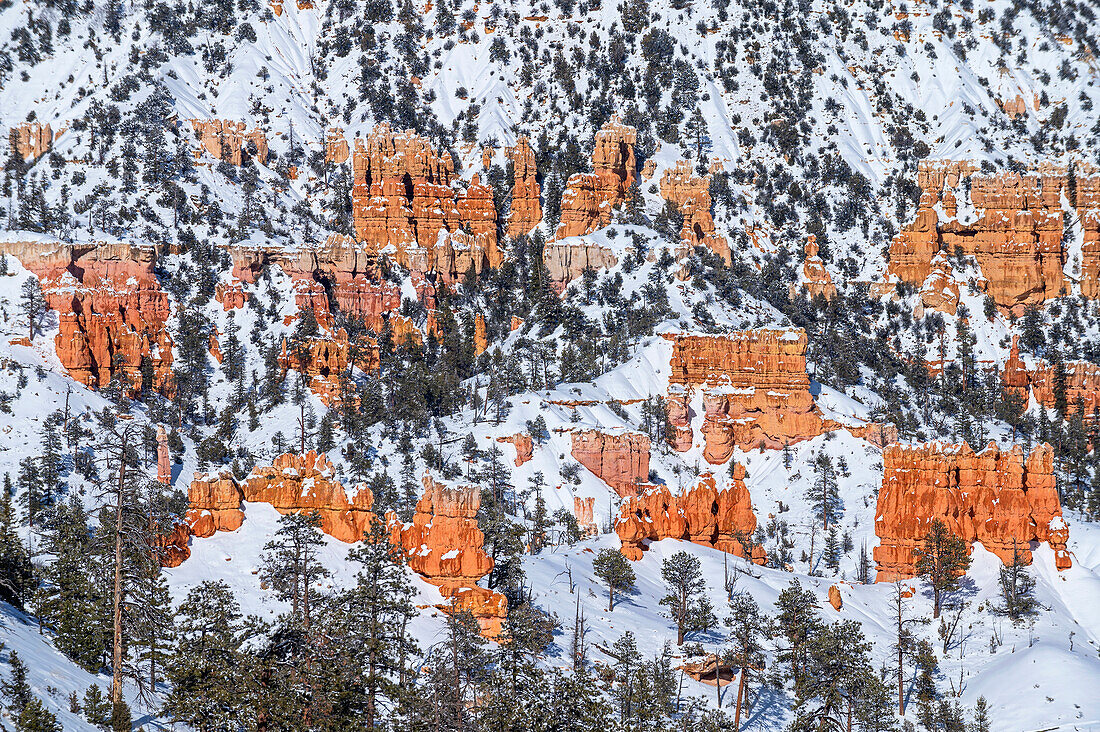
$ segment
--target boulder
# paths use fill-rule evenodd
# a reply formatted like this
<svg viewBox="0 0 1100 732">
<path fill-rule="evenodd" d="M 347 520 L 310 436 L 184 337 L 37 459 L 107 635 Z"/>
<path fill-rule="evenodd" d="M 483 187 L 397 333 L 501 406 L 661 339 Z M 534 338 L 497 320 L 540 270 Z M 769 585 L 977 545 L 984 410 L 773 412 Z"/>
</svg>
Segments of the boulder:
<svg viewBox="0 0 1100 732">
<path fill-rule="evenodd" d="M 829 587 L 828 594 L 828 600 L 830 604 L 836 611 L 840 611 L 843 605 L 843 601 L 839 585 L 834 584 Z"/>
</svg>

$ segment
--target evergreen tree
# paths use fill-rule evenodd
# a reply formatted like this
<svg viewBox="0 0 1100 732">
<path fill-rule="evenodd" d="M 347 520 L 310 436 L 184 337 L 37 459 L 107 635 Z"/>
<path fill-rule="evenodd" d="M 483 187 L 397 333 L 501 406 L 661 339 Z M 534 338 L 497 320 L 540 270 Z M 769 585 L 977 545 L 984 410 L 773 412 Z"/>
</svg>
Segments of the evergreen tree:
<svg viewBox="0 0 1100 732">
<path fill-rule="evenodd" d="M 240 684 L 247 666 L 242 656 L 242 646 L 245 636 L 240 610 L 227 583 L 206 581 L 192 589 L 178 609 L 175 653 L 168 659 L 165 672 L 171 688 L 164 701 L 163 711 L 175 721 L 204 732 L 237 728 L 240 711 L 249 704 L 247 689 Z"/>
<path fill-rule="evenodd" d="M 311 602 L 315 601 L 314 584 L 330 574 L 318 560 L 318 550 L 324 543 L 318 530 L 321 520 L 315 512 L 308 514 L 294 513 L 281 516 L 275 539 L 264 546 L 265 556 L 260 572 L 261 579 L 272 587 L 280 600 L 289 601 L 292 606 L 291 616 L 305 628 L 309 627 L 311 619 Z"/>
<path fill-rule="evenodd" d="M 85 719 L 91 724 L 98 727 L 105 727 L 109 724 L 111 705 L 104 697 L 98 685 L 92 684 L 86 691 L 82 701 L 82 712 Z"/>
<path fill-rule="evenodd" d="M 620 551 L 605 548 L 599 551 L 593 561 L 594 574 L 608 586 L 609 596 L 608 611 L 614 611 L 615 592 L 626 593 L 633 589 L 636 581 L 635 574 L 628 561 Z"/>
<path fill-rule="evenodd" d="M 810 658 L 810 644 L 812 639 L 822 632 L 823 624 L 817 612 L 818 608 L 817 599 L 813 592 L 803 589 L 798 580 L 792 580 L 789 586 L 780 593 L 775 603 L 777 611 L 775 618 L 776 632 L 774 636 L 778 642 L 777 659 L 790 669 L 789 677 L 793 683 L 796 696 L 801 694 L 806 683 Z"/>
<path fill-rule="evenodd" d="M 836 474 L 831 458 L 823 452 L 819 452 L 815 458 L 813 464 L 814 481 L 807 491 L 807 498 L 817 518 L 822 521 L 824 530 L 829 531 L 830 523 L 838 521 L 843 516 L 842 505 L 839 495 Z"/>
<path fill-rule="evenodd" d="M 62 732 L 62 727 L 53 713 L 48 710 L 38 698 L 34 697 L 24 706 L 17 719 L 17 728 L 19 732 Z"/>
<path fill-rule="evenodd" d="M 768 618 L 762 614 L 755 601 L 748 594 L 731 597 L 729 605 L 730 613 L 726 620 L 726 625 L 731 629 L 728 637 L 731 644 L 730 663 L 739 670 L 739 676 L 733 727 L 734 732 L 739 732 L 743 705 L 750 696 L 753 682 L 765 666 L 765 651 L 764 640 L 767 636 L 770 626 Z"/>
<path fill-rule="evenodd" d="M 664 560 L 662 567 L 662 574 L 666 588 L 666 595 L 660 600 L 660 604 L 668 608 L 668 615 L 677 625 L 677 645 L 683 645 L 686 634 L 706 628 L 713 623 L 713 615 L 706 612 L 706 608 L 701 602 L 706 586 L 699 559 L 685 551 L 681 551 Z"/>
<path fill-rule="evenodd" d="M 916 567 L 917 575 L 928 580 L 932 588 L 934 603 L 933 618 L 939 617 L 944 597 L 958 588 L 960 578 L 970 566 L 970 559 L 965 541 L 950 532 L 945 524 L 939 519 L 934 519 L 920 546 L 913 551 L 917 555 Z"/>
<path fill-rule="evenodd" d="M 0 599 L 22 609 L 35 585 L 35 572 L 25 548 L 16 530 L 16 521 L 9 490 L 4 490 L 0 500 Z"/>
<path fill-rule="evenodd" d="M 32 342 L 38 328 L 38 324 L 48 309 L 42 293 L 41 286 L 37 277 L 32 275 L 22 283 L 20 301 L 24 316 L 27 317 L 29 338 Z"/>
<path fill-rule="evenodd" d="M 8 706 L 17 716 L 34 698 L 27 680 L 27 667 L 16 651 L 11 651 L 9 658 L 9 664 L 11 668 L 11 678 L 5 681 L 0 681 L 0 692 L 8 701 Z"/>
<path fill-rule="evenodd" d="M 976 702 L 973 721 L 969 728 L 968 732 L 991 732 L 991 723 L 988 703 L 984 696 L 980 696 Z"/>
<path fill-rule="evenodd" d="M 1014 621 L 1019 621 L 1022 617 L 1035 613 L 1038 607 L 1038 602 L 1032 594 L 1036 583 L 1027 570 L 1023 555 L 1014 542 L 1012 562 L 1000 569 L 1000 582 L 1003 605 L 994 609 L 996 612 L 1006 615 Z"/>
</svg>

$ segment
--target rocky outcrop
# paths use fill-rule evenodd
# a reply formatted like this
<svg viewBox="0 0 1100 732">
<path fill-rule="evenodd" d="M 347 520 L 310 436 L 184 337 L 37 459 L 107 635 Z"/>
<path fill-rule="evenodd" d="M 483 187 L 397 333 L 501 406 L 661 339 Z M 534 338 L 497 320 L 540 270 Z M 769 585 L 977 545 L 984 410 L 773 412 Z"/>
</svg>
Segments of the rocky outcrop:
<svg viewBox="0 0 1100 732">
<path fill-rule="evenodd" d="M 531 459 L 533 455 L 533 441 L 530 435 L 522 433 L 518 433 L 514 435 L 506 437 L 498 437 L 497 441 L 503 443 L 510 443 L 516 448 L 516 456 L 514 462 L 515 466 L 519 467 Z"/>
<path fill-rule="evenodd" d="M 792 297 L 801 291 L 805 291 L 810 298 L 821 296 L 829 300 L 836 296 L 836 288 L 832 281 L 831 276 L 818 253 L 819 249 L 816 240 L 816 236 L 811 234 L 807 238 L 804 248 L 804 262 L 801 279 L 797 285 L 791 285 L 791 291 Z"/>
<path fill-rule="evenodd" d="M 647 434 L 628 432 L 609 433 L 594 429 L 572 432 L 572 457 L 611 487 L 621 497 L 636 496 L 640 485 L 647 483 L 649 478 L 650 443 Z"/>
<path fill-rule="evenodd" d="M 203 150 L 216 159 L 237 166 L 253 158 L 260 163 L 266 165 L 269 153 L 266 135 L 258 127 L 248 131 L 246 124 L 227 120 L 206 120 L 192 119 L 191 123 L 199 141 L 200 149 L 197 154 L 201 155 Z"/>
<path fill-rule="evenodd" d="M 542 221 L 542 212 L 540 199 L 541 191 L 537 176 L 535 157 L 528 138 L 524 136 L 517 139 L 516 146 L 506 151 L 513 164 L 513 186 L 511 194 L 511 210 L 507 228 L 507 235 L 513 238 L 530 233 Z"/>
<path fill-rule="evenodd" d="M 1060 367 L 1042 361 L 1033 369 L 1029 370 L 1019 354 L 1018 337 L 1014 335 L 1010 355 L 1001 373 L 1003 389 L 1019 397 L 1026 406 L 1030 397 L 1034 397 L 1037 403 L 1052 412 L 1058 408 L 1058 397 L 1059 367 L 1065 384 L 1066 416 L 1072 416 L 1080 412 L 1085 419 L 1089 419 L 1100 406 L 1100 365 L 1082 361 L 1063 362 Z"/>
<path fill-rule="evenodd" d="M 162 425 L 158 425 L 156 434 L 157 440 L 157 481 L 163 484 L 171 484 L 171 466 L 167 432 Z"/>
<path fill-rule="evenodd" d="M 279 361 L 285 379 L 287 370 L 294 370 L 308 378 L 311 391 L 318 395 L 327 406 L 338 406 L 343 400 L 341 376 L 349 373 L 349 367 L 354 362 L 355 367 L 365 372 L 375 372 L 379 368 L 380 356 L 376 340 L 363 338 L 353 344 L 343 328 L 332 335 L 325 334 L 292 343 L 284 340 Z"/>
<path fill-rule="evenodd" d="M 123 388 L 135 390 L 142 388 L 146 370 L 153 382 L 144 385 L 164 393 L 171 392 L 172 340 L 165 326 L 170 314 L 170 303 L 153 273 L 155 256 L 152 249 L 113 242 L 68 244 L 48 239 L 0 242 L 0 252 L 14 256 L 39 278 L 47 307 L 58 312 L 59 328 L 55 343 L 58 358 L 71 377 L 88 387 L 104 387 L 116 376 L 123 377 Z"/>
<path fill-rule="evenodd" d="M 241 506 L 242 494 L 238 484 L 229 471 L 224 471 L 217 474 L 205 473 L 196 473 L 190 485 L 188 494 L 189 508 L 186 519 L 192 535 L 203 538 L 212 536 L 218 531 L 235 531 L 243 524 L 244 514 Z"/>
<path fill-rule="evenodd" d="M 1044 165 L 1037 174 L 1022 175 L 1010 172 L 991 177 L 977 175 L 973 165 L 922 163 L 918 180 L 923 191 L 915 219 L 893 240 L 889 253 L 889 272 L 911 285 L 921 286 L 933 271 L 932 258 L 941 250 L 952 253 L 958 250 L 976 259 L 986 280 L 982 284 L 1000 308 L 1015 312 L 1059 295 L 1065 286 L 1063 274 L 1067 246 L 1063 239 L 1063 196 L 1077 210 L 1085 240 L 1082 267 L 1082 293 L 1094 298 L 1099 292 L 1097 273 L 1100 269 L 1100 214 L 1096 214 L 1100 181 L 1086 165 L 1076 172 L 1072 191 L 1067 171 Z"/>
<path fill-rule="evenodd" d="M 669 538 L 687 540 L 763 563 L 765 554 L 761 547 L 751 547 L 751 540 L 757 524 L 749 493 L 744 483 L 745 471 L 742 465 L 736 463 L 730 485 L 718 490 L 713 474 L 703 473 L 697 485 L 679 495 L 673 495 L 666 486 L 656 486 L 624 501 L 615 528 L 621 542 L 621 551 L 629 560 L 640 560 L 646 542 Z"/>
<path fill-rule="evenodd" d="M 488 346 L 485 321 L 484 316 L 479 313 L 475 317 L 474 348 L 475 356 L 479 356 L 484 353 Z"/>
<path fill-rule="evenodd" d="M 842 609 L 843 605 L 842 595 L 838 584 L 834 584 L 829 587 L 828 594 L 828 600 L 830 605 L 838 612 Z"/>
<path fill-rule="evenodd" d="M 173 526 L 172 530 L 168 533 L 155 536 L 153 542 L 153 552 L 154 558 L 161 567 L 172 568 L 179 566 L 190 557 L 191 552 L 189 547 L 190 531 L 186 523 L 181 523 Z"/>
<path fill-rule="evenodd" d="M 325 142 L 325 161 L 339 166 L 348 160 L 350 153 L 349 146 L 342 128 L 331 127 L 326 131 Z"/>
<path fill-rule="evenodd" d="M 636 165 L 634 151 L 636 136 L 635 128 L 621 124 L 618 119 L 611 119 L 596 135 L 592 159 L 593 173 L 575 173 L 568 179 L 561 203 L 561 219 L 555 234 L 556 239 L 587 234 L 610 224 L 612 210 L 624 202 L 628 191 L 636 178 Z"/>
<path fill-rule="evenodd" d="M 356 237 L 371 258 L 385 249 L 401 265 L 415 272 L 435 271 L 446 281 L 456 281 L 472 269 L 478 275 L 485 267 L 497 267 L 502 259 L 496 236 L 496 214 L 491 189 L 474 176 L 465 191 L 456 193 L 453 161 L 448 151 L 437 155 L 428 142 L 411 131 L 394 133 L 387 124 L 377 126 L 365 140 L 356 137 L 352 154 L 353 182 L 353 221 Z"/>
<path fill-rule="evenodd" d="M 570 282 L 580 276 L 586 269 L 590 268 L 597 271 L 614 266 L 618 260 L 611 250 L 591 241 L 574 239 L 564 242 L 551 242 L 544 245 L 543 252 L 543 259 L 549 275 L 552 288 L 560 294 Z"/>
<path fill-rule="evenodd" d="M 37 121 L 29 121 L 12 128 L 9 134 L 9 141 L 15 153 L 25 161 L 31 161 L 36 160 L 51 149 L 54 139 L 54 134 L 50 124 L 43 124 Z"/>
<path fill-rule="evenodd" d="M 480 491 L 474 486 L 453 487 L 436 481 L 429 475 L 423 478 L 424 492 L 418 503 L 411 524 L 402 523 L 391 511 L 386 517 L 392 542 L 403 549 L 411 568 L 439 588 L 442 594 L 452 600 L 451 610 L 471 612 L 478 620 L 484 634 L 492 636 L 499 634 L 507 609 L 506 597 L 476 585 L 477 581 L 491 571 L 494 563 L 483 549 L 484 536 L 478 527 L 477 515 L 480 505 Z"/>
<path fill-rule="evenodd" d="M 931 261 L 931 270 L 924 282 L 920 292 L 921 304 L 923 308 L 936 310 L 954 315 L 958 306 L 960 296 L 958 286 L 952 276 L 952 268 L 942 252 L 938 252 Z"/>
<path fill-rule="evenodd" d="M 1048 445 L 1037 446 L 1025 459 L 1020 445 L 1004 452 L 992 443 L 978 454 L 967 445 L 926 444 L 889 446 L 884 451 L 884 477 L 877 504 L 875 528 L 881 544 L 874 549 L 878 582 L 915 576 L 915 553 L 934 520 L 942 520 L 950 531 L 970 544 L 977 541 L 1005 562 L 1012 562 L 1014 548 L 1027 563 L 1031 561 L 1031 542 L 1049 542 L 1055 551 L 1057 568 L 1066 569 L 1072 564 L 1065 545 L 1068 531 L 1062 518 L 1053 472 L 1053 449 Z"/>
<path fill-rule="evenodd" d="M 679 452 L 684 452 L 691 449 L 693 442 L 693 433 L 691 425 L 691 389 L 682 384 L 672 384 L 669 389 L 665 402 L 668 421 L 674 431 L 671 443 L 675 450 Z"/>
<path fill-rule="evenodd" d="M 595 497 L 574 497 L 574 515 L 577 521 L 578 527 L 582 533 L 587 536 L 595 536 L 599 534 L 599 529 L 595 521 L 594 514 L 594 509 Z"/>
<path fill-rule="evenodd" d="M 666 169 L 660 180 L 660 192 L 662 197 L 674 205 L 683 218 L 683 223 L 680 235 L 682 249 L 691 252 L 695 246 L 701 246 L 711 249 L 728 265 L 732 261 L 729 245 L 725 238 L 716 234 L 711 211 L 712 203 L 709 191 L 709 176 L 702 178 L 695 176 L 690 161 L 678 161 L 674 167 Z"/>
<path fill-rule="evenodd" d="M 776 448 L 818 435 L 825 431 L 825 425 L 811 395 L 805 359 L 807 340 L 804 330 L 744 330 L 726 335 L 699 335 L 675 334 L 663 336 L 674 344 L 671 365 L 669 404 L 678 404 L 669 414 L 680 422 L 687 403 L 683 393 L 696 388 L 702 388 L 705 419 L 702 429 L 706 442 L 704 457 L 714 465 L 728 461 L 735 445 L 747 449 L 759 446 Z"/>
<path fill-rule="evenodd" d="M 254 468 L 241 484 L 241 493 L 245 501 L 267 503 L 283 514 L 316 512 L 320 519 L 321 531 L 339 540 L 350 543 L 360 541 L 374 519 L 372 511 L 373 495 L 365 483 L 358 486 L 349 495 L 336 477 L 332 463 L 325 456 L 311 450 L 304 454 L 286 453 L 275 458 L 273 466 Z"/>
</svg>

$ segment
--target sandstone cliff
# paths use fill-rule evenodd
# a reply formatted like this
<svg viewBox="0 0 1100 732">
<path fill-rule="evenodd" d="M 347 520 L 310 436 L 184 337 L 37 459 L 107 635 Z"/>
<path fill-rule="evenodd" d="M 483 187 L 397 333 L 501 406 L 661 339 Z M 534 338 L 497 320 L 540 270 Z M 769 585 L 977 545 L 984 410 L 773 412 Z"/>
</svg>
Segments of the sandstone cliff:
<svg viewBox="0 0 1100 732">
<path fill-rule="evenodd" d="M 695 246 L 701 246 L 711 249 L 728 265 L 732 260 L 729 245 L 725 238 L 716 234 L 711 211 L 712 202 L 709 190 L 710 176 L 700 178 L 695 175 L 689 161 L 678 161 L 674 167 L 666 169 L 660 180 L 660 192 L 662 197 L 673 204 L 684 218 L 680 235 L 681 239 L 681 248 L 689 253 Z"/>
<path fill-rule="evenodd" d="M 943 521 L 950 531 L 971 544 L 976 540 L 1007 563 L 1012 560 L 1014 546 L 1028 563 L 1031 559 L 1030 542 L 1049 542 L 1054 550 L 1059 570 L 1072 565 L 1065 544 L 1068 536 L 1058 499 L 1053 472 L 1053 448 L 1041 444 L 1025 459 L 1020 446 L 1002 452 L 992 443 L 978 454 L 967 445 L 926 444 L 889 446 L 883 451 L 884 474 L 876 511 L 875 529 L 881 543 L 873 552 L 878 568 L 877 581 L 887 581 L 914 576 L 915 555 L 912 551 L 920 545 L 934 518 Z"/>
<path fill-rule="evenodd" d="M 508 236 L 513 238 L 529 234 L 542 220 L 542 211 L 540 199 L 541 191 L 537 176 L 535 156 L 527 137 L 519 137 L 515 147 L 506 151 L 513 164 L 513 186 L 511 196 L 511 211 L 507 229 Z"/>
<path fill-rule="evenodd" d="M 238 166 L 248 159 L 253 158 L 262 164 L 266 165 L 269 153 L 266 135 L 258 127 L 248 131 L 246 124 L 227 120 L 206 120 L 192 119 L 191 123 L 199 141 L 200 149 L 197 154 L 204 150 L 216 159 Z"/>
<path fill-rule="evenodd" d="M 55 138 L 50 124 L 42 124 L 37 121 L 23 123 L 12 129 L 8 137 L 16 154 L 26 161 L 34 161 L 49 151 Z"/>
<path fill-rule="evenodd" d="M 612 210 L 625 202 L 627 193 L 636 178 L 636 164 L 634 150 L 636 139 L 636 129 L 620 123 L 617 119 L 611 119 L 596 135 L 592 161 L 593 173 L 576 173 L 568 179 L 561 203 L 561 219 L 555 234 L 556 239 L 586 234 L 610 224 Z"/>
</svg>

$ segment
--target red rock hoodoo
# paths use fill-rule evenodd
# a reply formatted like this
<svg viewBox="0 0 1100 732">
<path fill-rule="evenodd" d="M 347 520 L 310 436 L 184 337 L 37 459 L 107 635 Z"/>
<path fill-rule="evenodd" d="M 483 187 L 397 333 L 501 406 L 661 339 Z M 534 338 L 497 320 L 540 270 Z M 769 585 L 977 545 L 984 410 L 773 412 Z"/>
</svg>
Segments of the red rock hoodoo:
<svg viewBox="0 0 1100 732">
<path fill-rule="evenodd" d="M 224 162 L 239 166 L 247 159 L 254 158 L 260 163 L 266 165 L 268 157 L 268 146 L 265 134 L 258 127 L 248 131 L 247 126 L 243 123 L 226 120 L 206 120 L 192 119 L 191 124 L 199 139 L 200 149 L 197 154 L 204 150 L 213 157 Z"/>
<path fill-rule="evenodd" d="M 595 521 L 594 514 L 594 509 L 595 497 L 590 497 L 584 498 L 578 497 L 574 497 L 574 514 L 579 528 L 582 533 L 587 536 L 595 536 L 599 534 L 599 529 Z"/>
<path fill-rule="evenodd" d="M 611 434 L 592 429 L 572 433 L 572 457 L 607 484 L 621 497 L 635 496 L 640 485 L 648 482 L 649 476 L 650 444 L 648 436 L 641 433 L 625 432 Z"/>
<path fill-rule="evenodd" d="M 287 370 L 295 370 L 308 378 L 311 391 L 319 396 L 326 405 L 333 406 L 340 404 L 342 400 L 341 375 L 347 374 L 353 360 L 356 367 L 365 372 L 377 371 L 380 361 L 377 343 L 373 339 L 363 338 L 359 343 L 352 343 L 343 328 L 332 336 L 324 335 L 305 339 L 296 347 L 284 340 L 279 361 L 285 379 Z"/>
<path fill-rule="evenodd" d="M 451 487 L 425 475 L 423 481 L 425 491 L 418 503 L 411 524 L 403 524 L 391 511 L 386 518 L 394 545 L 402 547 L 412 569 L 440 588 L 441 594 L 452 599 L 450 609 L 457 611 L 470 611 L 478 620 L 484 634 L 491 636 L 498 635 L 507 610 L 506 597 L 475 584 L 493 569 L 493 560 L 483 550 L 484 537 L 477 524 L 477 513 L 480 506 L 480 491 L 474 486 Z"/>
<path fill-rule="evenodd" d="M 702 429 L 706 442 L 704 457 L 714 465 L 729 460 L 735 445 L 747 449 L 761 445 L 776 448 L 821 434 L 827 428 L 811 396 L 805 358 L 807 339 L 804 330 L 747 330 L 726 335 L 665 335 L 673 344 L 669 393 L 670 415 L 674 425 L 684 421 L 688 392 L 701 387 L 706 417 Z M 690 434 L 681 437 L 678 426 L 677 443 L 690 444 Z"/>
<path fill-rule="evenodd" d="M 1029 397 L 1034 397 L 1037 402 L 1049 411 L 1054 411 L 1057 407 L 1056 386 L 1057 380 L 1056 366 L 1040 361 L 1035 369 L 1029 370 L 1019 355 L 1018 337 L 1014 336 L 1009 358 L 1002 371 L 1002 383 L 1005 390 L 1020 397 L 1026 406 Z M 1066 416 L 1076 415 L 1080 409 L 1083 419 L 1091 419 L 1094 413 L 1100 406 L 1100 365 L 1082 361 L 1073 361 L 1062 364 L 1065 386 Z"/>
<path fill-rule="evenodd" d="M 804 248 L 804 262 L 801 280 L 798 284 L 791 286 L 792 297 L 800 290 L 804 290 L 811 298 L 819 295 L 829 299 L 835 297 L 836 289 L 830 275 L 818 253 L 819 250 L 815 235 L 810 234 L 807 238 Z"/>
<path fill-rule="evenodd" d="M 737 463 L 731 485 L 719 490 L 712 474 L 703 472 L 697 485 L 678 496 L 672 494 L 666 486 L 652 487 L 641 494 L 624 501 L 616 527 L 623 555 L 632 560 L 641 560 L 646 541 L 656 541 L 668 538 L 687 540 L 744 557 L 746 547 L 751 541 L 757 523 L 749 493 L 744 483 L 745 469 Z M 750 547 L 749 554 L 754 562 L 763 563 L 765 555 L 762 547 Z"/>
<path fill-rule="evenodd" d="M 20 156 L 24 161 L 31 161 L 37 159 L 50 150 L 55 138 L 50 124 L 42 124 L 36 121 L 22 123 L 16 127 L 12 128 L 9 134 L 9 140 L 16 154 Z"/>
<path fill-rule="evenodd" d="M 153 273 L 154 250 L 119 243 L 99 244 L 69 244 L 48 240 L 22 242 L 0 242 L 0 251 L 17 258 L 40 279 L 47 306 L 59 313 L 59 331 L 55 339 L 55 347 L 60 361 L 72 378 L 89 387 L 104 387 L 117 375 L 124 377 L 131 389 L 143 387 L 143 365 L 149 364 L 153 383 L 144 385 L 168 394 L 171 390 L 172 341 L 165 326 L 170 314 L 170 303 Z"/>
<path fill-rule="evenodd" d="M 190 485 L 188 494 L 189 502 L 187 521 L 192 535 L 203 538 L 212 536 L 218 531 L 234 531 L 242 525 L 245 516 L 241 507 L 242 496 L 239 486 L 228 470 L 218 474 L 196 473 Z"/>
<path fill-rule="evenodd" d="M 543 260 L 548 272 L 552 287 L 558 294 L 562 293 L 569 282 L 578 277 L 588 268 L 598 270 L 614 266 L 619 261 L 611 250 L 597 243 L 582 239 L 565 242 L 550 242 L 545 245 L 543 251 Z"/>
<path fill-rule="evenodd" d="M 1031 560 L 1031 542 L 1049 542 L 1055 552 L 1057 568 L 1064 569 L 1072 565 L 1065 545 L 1069 532 L 1062 517 L 1053 474 L 1053 449 L 1048 445 L 1037 446 L 1025 460 L 1020 446 L 1001 452 L 994 443 L 978 454 L 967 445 L 926 444 L 909 445 L 893 444 L 884 449 L 884 477 L 877 504 L 875 528 L 881 543 L 874 550 L 878 582 L 912 577 L 915 573 L 915 548 L 919 547 L 935 518 L 944 522 L 950 531 L 971 544 L 977 541 L 1005 562 L 1012 561 L 1014 545 L 1026 562 Z"/>
<path fill-rule="evenodd" d="M 395 261 L 415 272 L 435 271 L 446 281 L 458 280 L 471 269 L 478 275 L 484 268 L 498 266 L 502 258 L 497 242 L 495 209 L 491 190 L 476 174 L 464 192 L 456 193 L 453 160 L 447 151 L 438 156 L 428 142 L 411 131 L 393 133 L 387 124 L 376 126 L 365 141 L 356 137 L 352 153 L 353 183 L 352 202 L 356 237 L 371 257 L 391 246 Z"/>
<path fill-rule="evenodd" d="M 923 191 L 916 217 L 892 242 L 889 254 L 889 272 L 904 281 L 920 287 L 933 271 L 932 259 L 941 249 L 953 254 L 957 249 L 976 258 L 986 280 L 984 285 L 999 307 L 1016 312 L 1059 295 L 1064 287 L 1063 269 L 1067 249 L 1063 240 L 1063 195 L 1076 208 L 1084 235 L 1081 288 L 1086 297 L 1096 297 L 1100 292 L 1100 178 L 1090 166 L 1082 165 L 1075 169 L 1075 191 L 1070 191 L 1067 169 L 1045 165 L 1035 174 L 1021 175 L 1010 171 L 991 178 L 976 175 L 970 163 L 921 162 L 918 181 Z M 970 215 L 960 215 L 960 211 L 971 211 Z"/>
<path fill-rule="evenodd" d="M 636 178 L 636 164 L 634 150 L 636 139 L 636 129 L 622 124 L 616 119 L 611 119 L 596 135 L 592 160 L 593 173 L 575 173 L 568 179 L 561 203 L 561 219 L 555 235 L 555 239 L 586 234 L 611 224 L 611 210 L 623 203 L 632 184 Z"/>
<path fill-rule="evenodd" d="M 542 212 L 540 199 L 541 191 L 538 181 L 535 156 L 527 137 L 519 137 L 515 147 L 506 151 L 513 164 L 513 186 L 511 196 L 511 211 L 507 229 L 508 236 L 513 238 L 528 234 L 541 222 Z"/>
<path fill-rule="evenodd" d="M 660 179 L 660 192 L 662 197 L 673 204 L 684 218 L 681 233 L 681 247 L 689 252 L 696 246 L 701 246 L 711 249 L 728 264 L 732 261 L 729 245 L 725 238 L 717 235 L 711 213 L 711 197 L 709 191 L 709 176 L 702 178 L 695 176 L 690 161 L 678 161 L 675 166 L 666 170 Z"/>
<path fill-rule="evenodd" d="M 515 466 L 519 467 L 531 459 L 533 455 L 533 441 L 530 435 L 522 433 L 518 433 L 514 435 L 506 437 L 498 437 L 497 441 L 503 443 L 510 443 L 516 448 L 516 456 L 514 462 Z"/>
</svg>

